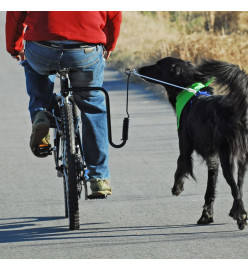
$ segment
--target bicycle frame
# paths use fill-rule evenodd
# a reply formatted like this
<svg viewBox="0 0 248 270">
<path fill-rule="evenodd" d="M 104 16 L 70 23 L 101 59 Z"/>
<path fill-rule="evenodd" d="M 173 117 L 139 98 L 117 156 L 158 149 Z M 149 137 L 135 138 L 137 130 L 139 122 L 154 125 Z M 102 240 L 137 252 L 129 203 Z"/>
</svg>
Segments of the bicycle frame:
<svg viewBox="0 0 248 270">
<path fill-rule="evenodd" d="M 65 70 L 61 70 L 58 72 L 60 75 L 61 89 L 61 93 L 57 96 L 59 105 L 60 108 L 66 104 L 73 104 L 74 119 L 75 135 L 77 139 L 78 144 L 80 153 L 83 159 L 83 152 L 79 128 L 80 119 L 77 106 L 76 106 L 72 96 L 71 91 L 65 91 L 65 89 L 71 89 L 72 88 L 68 88 L 68 71 L 66 68 Z M 53 155 L 56 157 L 55 160 L 56 168 L 58 172 L 58 176 L 61 177 L 65 174 L 63 170 L 64 170 L 64 165 L 63 163 L 60 167 L 59 164 L 59 152 L 60 140 L 63 133 L 61 129 L 61 124 L 59 119 L 55 116 L 54 116 L 56 127 L 56 133 L 54 138 L 54 142 L 55 148 L 54 146 L 53 151 L 57 154 Z M 85 181 L 85 171 L 83 167 L 82 169 L 83 175 L 81 180 Z M 85 197 L 87 197 L 87 193 L 86 192 Z"/>
</svg>

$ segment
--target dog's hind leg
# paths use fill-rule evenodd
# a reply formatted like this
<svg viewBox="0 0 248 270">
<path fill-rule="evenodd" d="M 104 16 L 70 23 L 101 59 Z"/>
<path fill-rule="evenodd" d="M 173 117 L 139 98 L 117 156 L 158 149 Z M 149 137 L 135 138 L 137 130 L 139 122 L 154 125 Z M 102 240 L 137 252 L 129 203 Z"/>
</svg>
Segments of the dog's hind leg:
<svg viewBox="0 0 248 270">
<path fill-rule="evenodd" d="M 213 206 L 215 198 L 215 192 L 218 174 L 219 162 L 219 160 L 217 156 L 212 156 L 207 159 L 208 173 L 208 178 L 207 187 L 205 195 L 205 203 L 203 207 L 203 210 L 201 218 L 199 219 L 197 223 L 200 224 L 209 224 L 213 222 Z"/>
<path fill-rule="evenodd" d="M 175 173 L 175 178 L 174 185 L 172 189 L 172 194 L 178 196 L 184 190 L 183 185 L 184 187 L 184 179 L 190 174 L 194 179 L 193 171 L 192 158 L 191 156 L 193 152 L 193 148 L 190 146 L 190 142 L 187 141 L 182 144 L 180 144 L 180 154 L 178 158 L 177 165 L 177 169 Z"/>
<path fill-rule="evenodd" d="M 239 189 L 241 197 L 242 199 L 243 197 L 243 186 L 245 173 L 247 169 L 248 160 L 248 156 L 247 156 L 243 159 L 238 160 L 238 180 L 237 185 Z M 230 211 L 229 215 L 235 219 L 237 219 L 236 215 L 235 217 L 235 211 L 236 207 L 235 200 L 233 204 L 233 205 Z"/>
<path fill-rule="evenodd" d="M 230 159 L 230 153 L 227 151 L 221 151 L 220 155 L 219 153 L 220 161 L 222 166 L 223 174 L 227 182 L 230 186 L 231 187 L 232 195 L 234 199 L 234 202 L 233 215 L 237 222 L 239 229 L 242 230 L 244 229 L 246 224 L 247 224 L 247 214 L 244 208 L 244 207 L 240 190 L 234 179 L 233 174 L 233 165 L 231 160 Z"/>
</svg>

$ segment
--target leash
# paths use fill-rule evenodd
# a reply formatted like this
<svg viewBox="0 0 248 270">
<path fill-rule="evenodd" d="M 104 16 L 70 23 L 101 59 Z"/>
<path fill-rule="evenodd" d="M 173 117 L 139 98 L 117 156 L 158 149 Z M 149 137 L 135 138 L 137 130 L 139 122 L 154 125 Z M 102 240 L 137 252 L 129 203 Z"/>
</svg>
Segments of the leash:
<svg viewBox="0 0 248 270">
<path fill-rule="evenodd" d="M 125 73 L 128 75 L 128 80 L 131 75 L 132 74 L 133 74 L 142 78 L 148 79 L 154 81 L 164 84 L 172 86 L 178 88 L 185 90 L 192 93 L 196 93 L 197 91 L 191 88 L 187 88 L 183 87 L 173 84 L 163 81 L 150 77 L 143 75 L 139 74 L 135 69 L 131 70 L 130 69 L 126 69 Z"/>
<path fill-rule="evenodd" d="M 127 118 L 131 117 L 129 116 L 128 107 L 129 90 L 129 85 L 130 81 L 131 71 L 130 69 L 126 69 L 125 72 L 126 73 L 128 77 L 127 78 L 127 85 L 126 89 L 127 87 L 126 96 L 126 110 Z"/>
</svg>

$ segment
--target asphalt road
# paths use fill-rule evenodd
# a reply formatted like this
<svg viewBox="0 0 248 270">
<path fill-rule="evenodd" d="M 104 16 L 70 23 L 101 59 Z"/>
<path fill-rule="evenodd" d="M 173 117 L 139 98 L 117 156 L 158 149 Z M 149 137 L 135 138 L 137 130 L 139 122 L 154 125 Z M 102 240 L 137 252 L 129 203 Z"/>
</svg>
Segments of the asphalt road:
<svg viewBox="0 0 248 270">
<path fill-rule="evenodd" d="M 178 153 L 178 144 L 175 115 L 167 101 L 160 98 L 140 85 L 131 84 L 129 110 L 131 116 L 129 138 L 126 146 L 121 149 L 111 149 L 110 154 L 113 194 L 107 200 L 87 201 L 80 199 L 80 214 L 81 228 L 77 231 L 68 231 L 68 221 L 64 217 L 64 204 L 61 177 L 57 179 L 52 156 L 42 160 L 34 157 L 29 148 L 29 139 L 31 128 L 28 110 L 28 99 L 25 88 L 23 68 L 5 52 L 4 25 L 4 12 L 0 12 L 0 76 L 1 80 L 0 117 L 0 140 L 1 144 L 0 155 L 0 255 L 0 259 L 27 258 L 39 259 L 37 258 L 116 259 L 130 259 L 205 258 L 247 258 L 248 230 L 239 231 L 235 221 L 228 216 L 232 203 L 230 189 L 220 173 L 217 189 L 214 223 L 206 226 L 199 226 L 195 223 L 200 217 L 205 193 L 207 172 L 205 164 L 196 155 L 194 169 L 198 182 L 189 179 L 185 185 L 185 191 L 178 197 L 172 197 L 171 190 Z M 119 73 L 106 69 L 105 76 L 105 87 L 110 92 L 113 132 L 113 139 L 117 144 L 121 137 L 122 120 L 125 115 L 125 83 Z M 244 188 L 244 203 L 248 209 L 248 186 L 246 181 Z"/>
</svg>

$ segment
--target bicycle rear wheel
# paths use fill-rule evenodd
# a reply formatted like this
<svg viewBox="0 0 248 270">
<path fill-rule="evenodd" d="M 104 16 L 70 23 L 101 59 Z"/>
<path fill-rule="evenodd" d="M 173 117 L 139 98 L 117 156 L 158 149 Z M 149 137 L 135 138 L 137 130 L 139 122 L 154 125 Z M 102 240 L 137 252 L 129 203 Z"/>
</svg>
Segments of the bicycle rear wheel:
<svg viewBox="0 0 248 270">
<path fill-rule="evenodd" d="M 75 133 L 74 126 L 72 104 L 64 104 L 62 107 L 63 129 L 64 136 L 63 155 L 64 171 L 65 189 L 67 205 L 69 222 L 69 226 L 70 230 L 75 230 L 80 228 L 79 218 L 78 189 L 77 176 L 78 169 L 77 168 L 77 159 L 75 141 Z"/>
<path fill-rule="evenodd" d="M 67 197 L 66 178 L 63 170 L 63 166 L 60 166 L 59 168 L 59 161 L 64 152 L 63 149 L 64 144 L 64 140 L 60 138 L 62 137 L 61 136 L 57 129 L 58 128 L 55 128 L 54 133 L 54 137 L 55 137 L 54 141 L 54 145 L 56 149 L 56 151 L 54 151 L 54 158 L 56 166 L 57 172 L 57 176 L 59 177 L 63 177 L 63 186 L 64 194 L 65 212 L 65 217 L 68 218 L 68 206 Z"/>
</svg>

